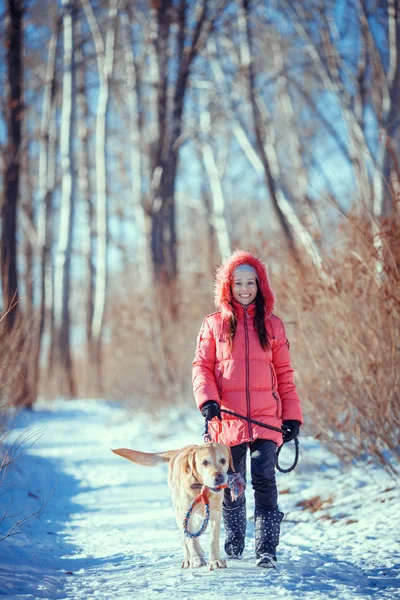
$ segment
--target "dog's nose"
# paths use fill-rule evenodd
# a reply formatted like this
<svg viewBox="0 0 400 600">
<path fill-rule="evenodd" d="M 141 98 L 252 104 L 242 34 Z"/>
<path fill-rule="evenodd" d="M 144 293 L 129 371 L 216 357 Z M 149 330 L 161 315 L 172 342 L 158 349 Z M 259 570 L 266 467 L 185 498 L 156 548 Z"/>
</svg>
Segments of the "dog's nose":
<svg viewBox="0 0 400 600">
<path fill-rule="evenodd" d="M 224 481 L 224 475 L 222 474 L 218 474 L 214 476 L 214 481 L 216 485 L 219 485 L 223 483 Z"/>
</svg>

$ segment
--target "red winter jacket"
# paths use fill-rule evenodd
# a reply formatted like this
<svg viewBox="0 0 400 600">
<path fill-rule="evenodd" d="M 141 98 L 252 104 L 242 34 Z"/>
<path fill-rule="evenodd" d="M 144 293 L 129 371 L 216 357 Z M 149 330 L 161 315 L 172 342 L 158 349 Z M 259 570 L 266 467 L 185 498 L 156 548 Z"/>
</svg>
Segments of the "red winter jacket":
<svg viewBox="0 0 400 600">
<path fill-rule="evenodd" d="M 274 303 L 274 295 L 270 287 L 265 267 L 253 254 L 237 250 L 232 256 L 216 273 L 215 301 L 221 311 L 207 316 L 204 320 L 198 337 L 196 351 L 193 363 L 193 388 L 196 401 L 199 408 L 208 400 L 215 400 L 223 408 L 279 428 L 284 420 L 297 420 L 303 422 L 299 398 L 295 387 L 289 352 L 289 345 L 282 320 L 271 314 Z M 254 324 L 255 303 L 245 307 L 231 297 L 231 283 L 234 270 L 239 264 L 249 264 L 256 270 L 258 287 L 265 301 L 266 313 L 265 321 L 270 348 L 262 350 Z M 213 441 L 232 446 L 260 438 L 274 440 L 278 445 L 282 445 L 282 434 L 223 413 L 221 422 L 215 417 L 209 424 L 209 431 Z M 227 318 L 234 310 L 237 320 L 237 327 L 232 349 L 228 348 L 227 329 Z"/>
</svg>

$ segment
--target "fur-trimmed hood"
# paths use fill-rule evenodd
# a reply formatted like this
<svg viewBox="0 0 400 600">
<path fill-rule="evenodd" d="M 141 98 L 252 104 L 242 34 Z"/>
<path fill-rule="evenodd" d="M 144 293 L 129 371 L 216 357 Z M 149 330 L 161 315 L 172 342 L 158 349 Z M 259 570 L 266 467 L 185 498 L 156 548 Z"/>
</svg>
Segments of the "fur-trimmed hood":
<svg viewBox="0 0 400 600">
<path fill-rule="evenodd" d="M 271 288 L 266 268 L 262 261 L 249 251 L 237 250 L 217 269 L 215 276 L 214 295 L 214 299 L 216 307 L 221 310 L 222 315 L 227 318 L 232 315 L 234 311 L 232 303 L 233 299 L 231 292 L 231 284 L 234 271 L 240 265 L 247 264 L 254 268 L 257 274 L 257 280 L 258 287 L 265 301 L 266 318 L 270 318 L 275 302 L 275 295 Z"/>
</svg>

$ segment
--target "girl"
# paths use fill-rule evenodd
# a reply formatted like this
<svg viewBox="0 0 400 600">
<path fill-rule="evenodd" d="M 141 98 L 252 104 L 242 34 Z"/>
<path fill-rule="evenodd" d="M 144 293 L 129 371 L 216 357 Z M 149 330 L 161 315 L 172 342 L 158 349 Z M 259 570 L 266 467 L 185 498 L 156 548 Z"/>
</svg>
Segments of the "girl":
<svg viewBox="0 0 400 600">
<path fill-rule="evenodd" d="M 299 398 L 295 387 L 289 352 L 289 344 L 282 321 L 272 313 L 275 297 L 271 289 L 264 264 L 250 252 L 237 251 L 217 270 L 215 285 L 215 304 L 220 311 L 205 317 L 199 334 L 193 366 L 193 390 L 198 407 L 209 423 L 209 432 L 213 441 L 223 443 L 231 448 L 235 470 L 246 479 L 246 452 L 250 449 L 252 482 L 255 500 L 255 547 L 258 567 L 276 568 L 276 548 L 279 542 L 280 524 L 284 515 L 278 510 L 275 471 L 277 447 L 296 436 L 303 421 Z M 226 534 L 225 551 L 230 558 L 241 558 L 244 549 L 246 526 L 246 505 L 244 496 L 233 502 L 227 489 L 224 496 L 223 515 Z M 284 436 L 280 433 L 221 412 L 221 408 L 284 430 Z"/>
</svg>

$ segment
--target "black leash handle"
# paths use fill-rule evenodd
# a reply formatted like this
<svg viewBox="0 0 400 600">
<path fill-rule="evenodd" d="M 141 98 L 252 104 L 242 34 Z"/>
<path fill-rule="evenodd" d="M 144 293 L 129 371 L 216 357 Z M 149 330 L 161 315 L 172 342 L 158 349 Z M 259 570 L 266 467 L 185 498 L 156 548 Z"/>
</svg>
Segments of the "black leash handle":
<svg viewBox="0 0 400 600">
<path fill-rule="evenodd" d="M 276 467 L 279 472 L 284 473 L 288 473 L 295 469 L 298 463 L 299 455 L 299 441 L 297 436 L 296 435 L 293 439 L 295 446 L 295 456 L 292 464 L 289 468 L 285 469 L 284 469 L 280 467 L 278 459 L 279 459 L 279 455 L 285 443 L 277 449 L 276 458 Z"/>
<path fill-rule="evenodd" d="M 289 468 L 285 469 L 281 468 L 278 461 L 279 455 L 282 449 L 284 444 L 277 449 L 276 456 L 276 467 L 279 472 L 284 473 L 288 473 L 292 471 L 297 466 L 299 457 L 299 443 L 298 438 L 296 435 L 293 439 L 295 446 L 295 455 L 294 460 L 292 464 Z M 234 412 L 223 409 L 219 409 L 221 413 L 225 413 L 239 418 L 264 428 L 283 433 L 283 430 L 280 428 L 265 424 L 250 418 L 244 416 Z M 211 442 L 211 437 L 208 430 L 208 421 L 209 420 L 205 419 L 205 429 L 203 434 L 203 438 L 205 443 Z"/>
</svg>

